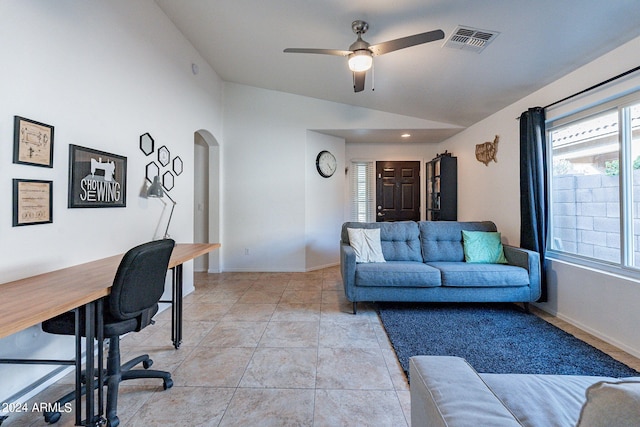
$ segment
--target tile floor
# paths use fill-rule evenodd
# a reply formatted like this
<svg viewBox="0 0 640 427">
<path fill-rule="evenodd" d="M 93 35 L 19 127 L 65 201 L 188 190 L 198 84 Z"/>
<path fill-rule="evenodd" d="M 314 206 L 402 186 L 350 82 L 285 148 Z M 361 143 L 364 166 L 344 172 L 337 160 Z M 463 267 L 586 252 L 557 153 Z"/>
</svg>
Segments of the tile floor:
<svg viewBox="0 0 640 427">
<path fill-rule="evenodd" d="M 123 361 L 142 353 L 149 353 L 155 362 L 154 368 L 172 371 L 175 386 L 163 392 L 160 380 L 137 380 L 121 384 L 119 406 L 120 426 L 383 426 L 398 427 L 410 425 L 410 396 L 407 382 L 375 312 L 365 304 L 359 304 L 357 317 L 351 314 L 351 304 L 345 300 L 338 268 L 334 267 L 311 273 L 248 273 L 196 274 L 196 291 L 185 298 L 184 323 L 184 342 L 177 351 L 170 344 L 170 310 L 157 315 L 157 322 L 139 333 L 129 335 L 122 340 Z M 52 401 L 74 384 L 70 374 L 34 398 L 33 402 Z M 40 414 L 29 413 L 7 419 L 3 426 L 46 426 Z M 593 344 L 639 370 L 640 361 L 604 343 L 594 340 Z M 593 337 L 541 312 L 536 313 L 588 342 Z M 57 426 L 73 426 L 73 414 L 65 414 Z"/>
</svg>

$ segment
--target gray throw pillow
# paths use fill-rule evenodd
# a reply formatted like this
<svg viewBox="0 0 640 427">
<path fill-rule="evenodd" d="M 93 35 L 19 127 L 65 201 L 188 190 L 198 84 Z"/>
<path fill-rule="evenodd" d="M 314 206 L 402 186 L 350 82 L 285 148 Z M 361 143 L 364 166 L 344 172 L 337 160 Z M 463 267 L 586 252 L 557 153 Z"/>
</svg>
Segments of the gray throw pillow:
<svg viewBox="0 0 640 427">
<path fill-rule="evenodd" d="M 619 427 L 640 426 L 640 379 L 636 380 L 622 380 L 614 382 L 608 381 L 604 381 L 598 382 L 589 387 L 586 392 L 587 400 L 583 406 L 581 412 L 577 427 Z"/>
</svg>

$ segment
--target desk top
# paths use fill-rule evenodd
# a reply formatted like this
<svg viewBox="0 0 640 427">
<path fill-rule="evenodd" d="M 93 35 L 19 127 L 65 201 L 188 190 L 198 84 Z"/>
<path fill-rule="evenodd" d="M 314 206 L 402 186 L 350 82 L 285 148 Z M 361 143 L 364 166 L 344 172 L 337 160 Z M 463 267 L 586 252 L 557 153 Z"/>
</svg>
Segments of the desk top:
<svg viewBox="0 0 640 427">
<path fill-rule="evenodd" d="M 105 296 L 109 294 L 118 266 L 124 254 L 117 255 L 6 283 L 0 285 L 0 300 L 2 304 L 2 313 L 0 317 L 0 338 L 13 334 L 41 322 Z M 207 253 L 221 246 L 218 242 L 213 244 L 177 244 L 173 251 L 169 264 L 170 269 Z"/>
</svg>

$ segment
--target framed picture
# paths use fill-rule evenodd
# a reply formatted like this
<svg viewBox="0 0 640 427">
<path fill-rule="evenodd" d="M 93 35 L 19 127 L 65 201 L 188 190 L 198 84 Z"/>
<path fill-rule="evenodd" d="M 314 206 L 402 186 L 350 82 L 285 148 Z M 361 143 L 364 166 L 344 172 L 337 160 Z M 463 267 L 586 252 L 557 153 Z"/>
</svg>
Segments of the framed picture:
<svg viewBox="0 0 640 427">
<path fill-rule="evenodd" d="M 25 179 L 13 179 L 13 226 L 22 226 L 49 223 L 53 223 L 53 217 L 52 204 L 53 194 L 52 181 L 48 181 Z"/>
<path fill-rule="evenodd" d="M 73 208 L 100 207 L 126 207 L 126 176 L 127 158 L 122 156 L 74 145 L 69 145 L 69 174 L 68 207 Z"/>
<path fill-rule="evenodd" d="M 14 116 L 14 152 L 13 163 L 53 168 L 53 163 L 54 127 L 43 123 L 38 122 L 18 116 Z"/>
</svg>

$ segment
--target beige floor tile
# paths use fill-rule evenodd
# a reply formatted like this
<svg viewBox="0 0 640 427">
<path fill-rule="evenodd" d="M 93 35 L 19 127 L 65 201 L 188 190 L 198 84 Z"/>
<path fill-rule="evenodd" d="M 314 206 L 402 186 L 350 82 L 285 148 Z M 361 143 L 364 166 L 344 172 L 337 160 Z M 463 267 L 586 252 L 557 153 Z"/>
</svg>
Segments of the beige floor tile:
<svg viewBox="0 0 640 427">
<path fill-rule="evenodd" d="M 173 374 L 173 378 L 175 386 L 225 387 L 237 387 L 251 358 L 254 350 L 249 348 L 228 348 L 198 347 L 192 352 L 182 364 Z"/>
<path fill-rule="evenodd" d="M 244 374 L 239 386 L 243 388 L 314 388 L 316 379 L 317 349 L 301 348 L 261 348 L 256 350 Z"/>
<path fill-rule="evenodd" d="M 321 426 L 344 426 L 399 427 L 408 425 L 395 391 L 359 390 L 316 390 L 314 425 Z"/>
<path fill-rule="evenodd" d="M 352 348 L 319 348 L 318 353 L 318 362 L 316 387 L 320 389 L 361 389 L 394 390 L 393 384 L 383 356 L 379 348 L 368 348 L 364 349 Z"/>
<path fill-rule="evenodd" d="M 235 394 L 221 422 L 220 427 L 229 426 L 292 427 L 313 426 L 314 400 L 314 390 L 288 389 L 238 389 Z"/>
<path fill-rule="evenodd" d="M 315 303 L 298 303 L 280 302 L 276 308 L 271 319 L 273 321 L 313 321 L 317 322 L 320 320 L 321 304 Z"/>
<path fill-rule="evenodd" d="M 280 300 L 285 289 L 257 289 L 251 288 L 244 293 L 242 297 L 237 301 L 240 303 L 278 303 Z"/>
<path fill-rule="evenodd" d="M 229 321 L 222 321 L 217 323 L 215 327 L 210 331 L 208 335 L 204 337 L 200 344 L 201 347 L 247 347 L 256 348 L 269 322 Z"/>
<path fill-rule="evenodd" d="M 183 307 L 183 321 L 215 321 L 219 320 L 229 311 L 233 304 L 221 303 L 207 303 L 198 302 L 190 304 L 185 304 Z"/>
<path fill-rule="evenodd" d="M 305 289 L 286 289 L 282 295 L 281 302 L 292 303 L 322 303 L 322 289 L 313 289 L 309 290 Z"/>
<path fill-rule="evenodd" d="M 145 403 L 125 425 L 133 427 L 164 426 L 218 426 L 233 395 L 234 389 L 202 387 L 174 387 L 166 391 L 157 392 Z"/>
<path fill-rule="evenodd" d="M 261 303 L 253 304 L 235 303 L 221 320 L 224 321 L 269 321 L 275 311 L 277 304 L 265 304 Z"/>
<path fill-rule="evenodd" d="M 310 347 L 315 348 L 318 344 L 319 322 L 315 321 L 308 322 L 306 321 L 271 321 L 268 325 L 260 341 L 259 347 L 281 347 L 285 348 L 296 347 Z"/>
<path fill-rule="evenodd" d="M 332 322 L 332 321 L 321 321 L 320 326 L 320 333 L 319 346 L 333 348 L 379 348 L 378 340 L 369 321 L 366 319 L 358 320 Z"/>
</svg>

